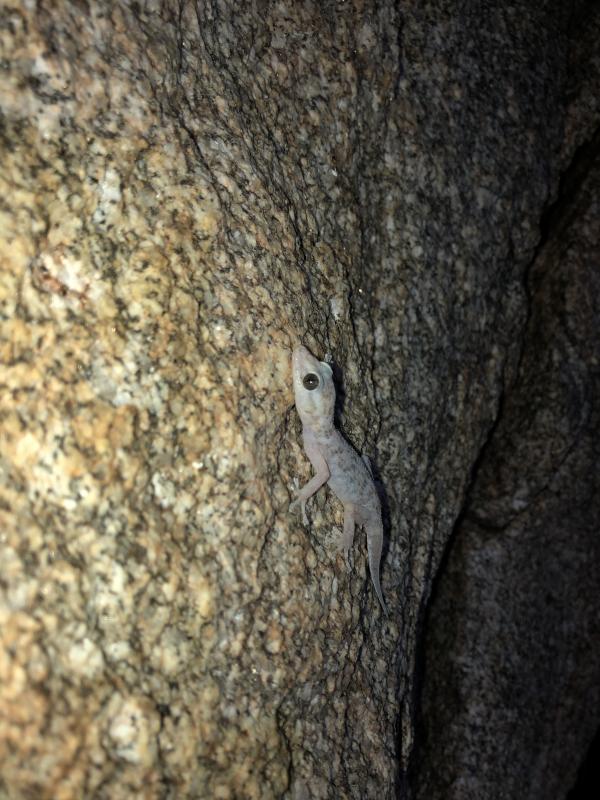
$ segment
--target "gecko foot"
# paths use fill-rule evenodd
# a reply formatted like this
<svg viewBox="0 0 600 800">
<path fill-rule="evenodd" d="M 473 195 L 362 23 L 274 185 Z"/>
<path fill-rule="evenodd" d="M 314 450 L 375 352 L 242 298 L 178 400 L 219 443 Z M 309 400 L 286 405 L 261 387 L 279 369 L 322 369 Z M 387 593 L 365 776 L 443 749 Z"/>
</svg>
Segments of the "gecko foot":
<svg viewBox="0 0 600 800">
<path fill-rule="evenodd" d="M 344 544 L 343 539 L 341 539 L 338 545 L 338 551 L 343 557 L 346 564 L 347 569 L 351 570 L 353 566 L 352 556 L 350 548 L 346 547 Z"/>
<path fill-rule="evenodd" d="M 302 520 L 304 525 L 307 526 L 309 525 L 309 521 L 305 509 L 305 503 L 300 498 L 296 498 L 289 506 L 289 512 L 293 512 L 299 505 L 302 513 Z"/>
</svg>

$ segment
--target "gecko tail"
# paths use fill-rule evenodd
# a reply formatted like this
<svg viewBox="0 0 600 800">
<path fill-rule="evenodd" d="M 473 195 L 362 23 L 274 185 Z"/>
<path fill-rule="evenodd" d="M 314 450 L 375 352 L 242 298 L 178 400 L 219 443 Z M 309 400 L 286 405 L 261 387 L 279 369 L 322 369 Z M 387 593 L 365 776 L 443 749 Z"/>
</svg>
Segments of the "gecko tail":
<svg viewBox="0 0 600 800">
<path fill-rule="evenodd" d="M 383 597 L 379 579 L 372 571 L 372 580 L 375 591 L 383 611 L 386 616 L 390 615 Z"/>
<path fill-rule="evenodd" d="M 384 600 L 381 588 L 379 574 L 380 563 L 382 547 L 382 531 L 378 531 L 374 536 L 368 532 L 367 539 L 369 566 L 372 581 L 375 592 L 381 605 L 382 609 L 386 616 L 390 616 Z"/>
</svg>

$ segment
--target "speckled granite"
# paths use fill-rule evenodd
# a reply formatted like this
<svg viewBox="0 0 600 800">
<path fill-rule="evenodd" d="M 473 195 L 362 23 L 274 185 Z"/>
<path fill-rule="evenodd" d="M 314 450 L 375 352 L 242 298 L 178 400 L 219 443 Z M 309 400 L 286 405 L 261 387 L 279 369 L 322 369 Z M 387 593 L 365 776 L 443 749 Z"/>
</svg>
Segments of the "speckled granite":
<svg viewBox="0 0 600 800">
<path fill-rule="evenodd" d="M 425 604 L 475 462 L 497 415 L 500 396 L 514 374 L 527 307 L 522 276 L 537 243 L 540 213 L 556 186 L 565 49 L 563 11 L 515 6 L 458 7 L 454 2 L 360 3 L 113 2 L 9 0 L 0 9 L 0 565 L 0 793 L 12 800 L 156 798 L 404 798 L 413 743 L 416 654 Z M 293 491 L 309 474 L 292 405 L 289 349 L 300 339 L 317 354 L 332 353 L 344 382 L 343 428 L 356 446 L 372 456 L 386 491 L 390 533 L 381 580 L 392 617 L 382 620 L 366 569 L 364 536 L 357 538 L 354 570 L 348 573 L 334 548 L 342 510 L 325 491 L 313 502 L 310 532 L 286 512 Z"/>
</svg>

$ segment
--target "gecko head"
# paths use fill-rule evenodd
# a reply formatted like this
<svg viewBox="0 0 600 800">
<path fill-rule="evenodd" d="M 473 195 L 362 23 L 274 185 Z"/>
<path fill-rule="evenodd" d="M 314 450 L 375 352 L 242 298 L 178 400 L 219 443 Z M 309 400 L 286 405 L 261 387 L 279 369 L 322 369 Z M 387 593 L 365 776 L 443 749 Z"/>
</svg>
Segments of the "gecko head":
<svg viewBox="0 0 600 800">
<path fill-rule="evenodd" d="M 319 361 L 305 347 L 300 345 L 293 349 L 292 362 L 293 382 L 296 407 L 303 423 L 313 428 L 321 427 L 323 422 L 330 423 L 333 419 L 335 400 L 335 390 L 331 367 L 325 362 Z"/>
</svg>

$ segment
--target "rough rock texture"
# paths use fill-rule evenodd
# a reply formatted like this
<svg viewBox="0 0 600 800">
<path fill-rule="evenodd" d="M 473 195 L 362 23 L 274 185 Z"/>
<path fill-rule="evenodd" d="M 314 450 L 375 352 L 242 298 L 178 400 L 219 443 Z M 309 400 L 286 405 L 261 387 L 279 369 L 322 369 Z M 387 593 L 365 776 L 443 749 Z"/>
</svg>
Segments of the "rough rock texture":
<svg viewBox="0 0 600 800">
<path fill-rule="evenodd" d="M 539 221 L 559 176 L 568 16 L 562 4 L 419 2 L 114 2 L 7 0 L 0 11 L 0 792 L 11 800 L 155 798 L 404 798 L 414 741 L 417 658 L 424 609 L 475 465 L 516 371 L 528 306 L 523 277 L 539 238 Z M 292 402 L 289 356 L 298 339 L 320 356 L 331 352 L 343 379 L 343 428 L 355 446 L 372 456 L 385 491 L 390 534 L 381 577 L 391 617 L 382 619 L 366 570 L 364 537 L 358 537 L 351 573 L 334 550 L 342 509 L 325 490 L 312 502 L 310 531 L 286 511 L 294 489 L 310 475 Z M 566 426 L 557 449 L 568 447 L 573 430 Z"/>
<path fill-rule="evenodd" d="M 543 243 L 528 273 L 530 312 L 517 379 L 504 396 L 497 425 L 483 452 L 470 495 L 435 592 L 428 625 L 423 711 L 426 738 L 415 773 L 419 799 L 518 799 L 566 798 L 600 721 L 600 95 L 591 91 L 600 85 L 600 6 L 593 15 L 587 6 L 573 19 L 568 88 L 569 106 L 563 153 L 573 159 L 563 179 L 559 199 L 545 220 Z M 573 119 L 581 119 L 581 129 L 574 128 Z M 599 787 L 596 771 L 592 795 Z"/>
</svg>

